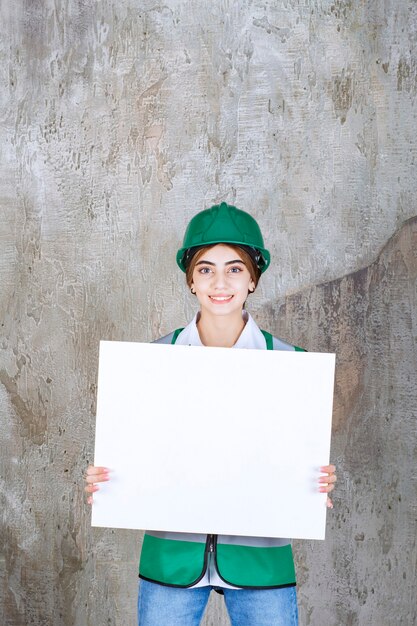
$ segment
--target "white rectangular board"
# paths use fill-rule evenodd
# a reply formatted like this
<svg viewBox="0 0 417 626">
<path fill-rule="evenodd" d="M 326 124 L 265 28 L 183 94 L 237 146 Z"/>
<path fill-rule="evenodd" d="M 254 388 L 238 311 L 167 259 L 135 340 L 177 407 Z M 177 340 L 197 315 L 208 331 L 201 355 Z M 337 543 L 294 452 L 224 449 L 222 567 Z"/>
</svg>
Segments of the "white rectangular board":
<svg viewBox="0 0 417 626">
<path fill-rule="evenodd" d="M 333 354 L 218 348 L 102 341 L 100 347 L 95 450 L 95 465 L 111 468 L 110 481 L 101 484 L 94 496 L 92 526 L 236 535 L 325 539 L 326 495 L 318 492 L 319 467 L 329 463 L 335 358 Z"/>
</svg>

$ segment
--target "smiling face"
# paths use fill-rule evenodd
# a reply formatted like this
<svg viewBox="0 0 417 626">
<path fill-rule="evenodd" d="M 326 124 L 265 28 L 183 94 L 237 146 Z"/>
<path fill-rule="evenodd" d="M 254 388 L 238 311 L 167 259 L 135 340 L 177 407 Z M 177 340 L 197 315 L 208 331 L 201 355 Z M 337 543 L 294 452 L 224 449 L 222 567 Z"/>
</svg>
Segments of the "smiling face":
<svg viewBox="0 0 417 626">
<path fill-rule="evenodd" d="M 196 263 L 193 270 L 191 287 L 195 292 L 201 307 L 201 311 L 214 315 L 229 315 L 241 312 L 249 291 L 255 290 L 255 283 L 239 251 L 224 244 L 218 244 L 204 251 Z"/>
</svg>

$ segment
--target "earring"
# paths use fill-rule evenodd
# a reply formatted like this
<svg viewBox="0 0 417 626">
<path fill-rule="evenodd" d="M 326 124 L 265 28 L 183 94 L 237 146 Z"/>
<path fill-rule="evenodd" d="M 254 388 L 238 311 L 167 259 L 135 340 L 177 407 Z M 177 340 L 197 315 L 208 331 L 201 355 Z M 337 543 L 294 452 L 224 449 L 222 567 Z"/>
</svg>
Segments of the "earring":
<svg viewBox="0 0 417 626">
<path fill-rule="evenodd" d="M 255 291 L 255 287 L 253 290 L 249 290 L 249 293 L 254 293 Z"/>
<path fill-rule="evenodd" d="M 192 287 L 190 288 L 191 294 L 196 295 L 196 292 L 192 290 L 194 289 Z"/>
</svg>

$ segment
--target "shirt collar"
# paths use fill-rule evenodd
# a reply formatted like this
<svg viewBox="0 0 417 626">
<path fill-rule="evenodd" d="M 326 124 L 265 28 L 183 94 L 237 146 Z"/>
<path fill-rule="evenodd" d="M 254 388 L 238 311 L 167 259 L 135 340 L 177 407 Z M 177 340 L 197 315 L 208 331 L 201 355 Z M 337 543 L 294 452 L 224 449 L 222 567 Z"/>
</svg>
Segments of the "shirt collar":
<svg viewBox="0 0 417 626">
<path fill-rule="evenodd" d="M 242 316 L 245 321 L 245 326 L 233 348 L 239 348 L 266 349 L 266 341 L 264 336 L 250 314 L 245 310 L 242 311 Z M 197 325 L 200 315 L 199 311 L 190 322 L 177 337 L 176 344 L 181 345 L 201 346 L 203 345 L 200 338 Z"/>
</svg>

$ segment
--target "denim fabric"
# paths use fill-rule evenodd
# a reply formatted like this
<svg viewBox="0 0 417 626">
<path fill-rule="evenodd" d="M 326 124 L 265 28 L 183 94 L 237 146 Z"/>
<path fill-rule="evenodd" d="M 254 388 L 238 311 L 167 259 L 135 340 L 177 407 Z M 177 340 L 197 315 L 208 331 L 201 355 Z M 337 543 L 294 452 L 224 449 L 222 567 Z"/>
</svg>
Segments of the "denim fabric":
<svg viewBox="0 0 417 626">
<path fill-rule="evenodd" d="M 226 606 L 228 611 L 232 626 L 298 626 L 298 615 L 296 595 L 296 588 L 293 586 L 278 589 L 258 590 L 252 590 L 242 589 L 238 590 L 224 589 L 224 594 Z"/>
<path fill-rule="evenodd" d="M 213 586 L 186 589 L 167 587 L 140 579 L 138 602 L 138 626 L 199 626 Z M 277 589 L 259 590 L 237 589 L 223 589 L 225 602 L 232 626 L 298 626 L 298 617 L 295 586 Z"/>
</svg>

